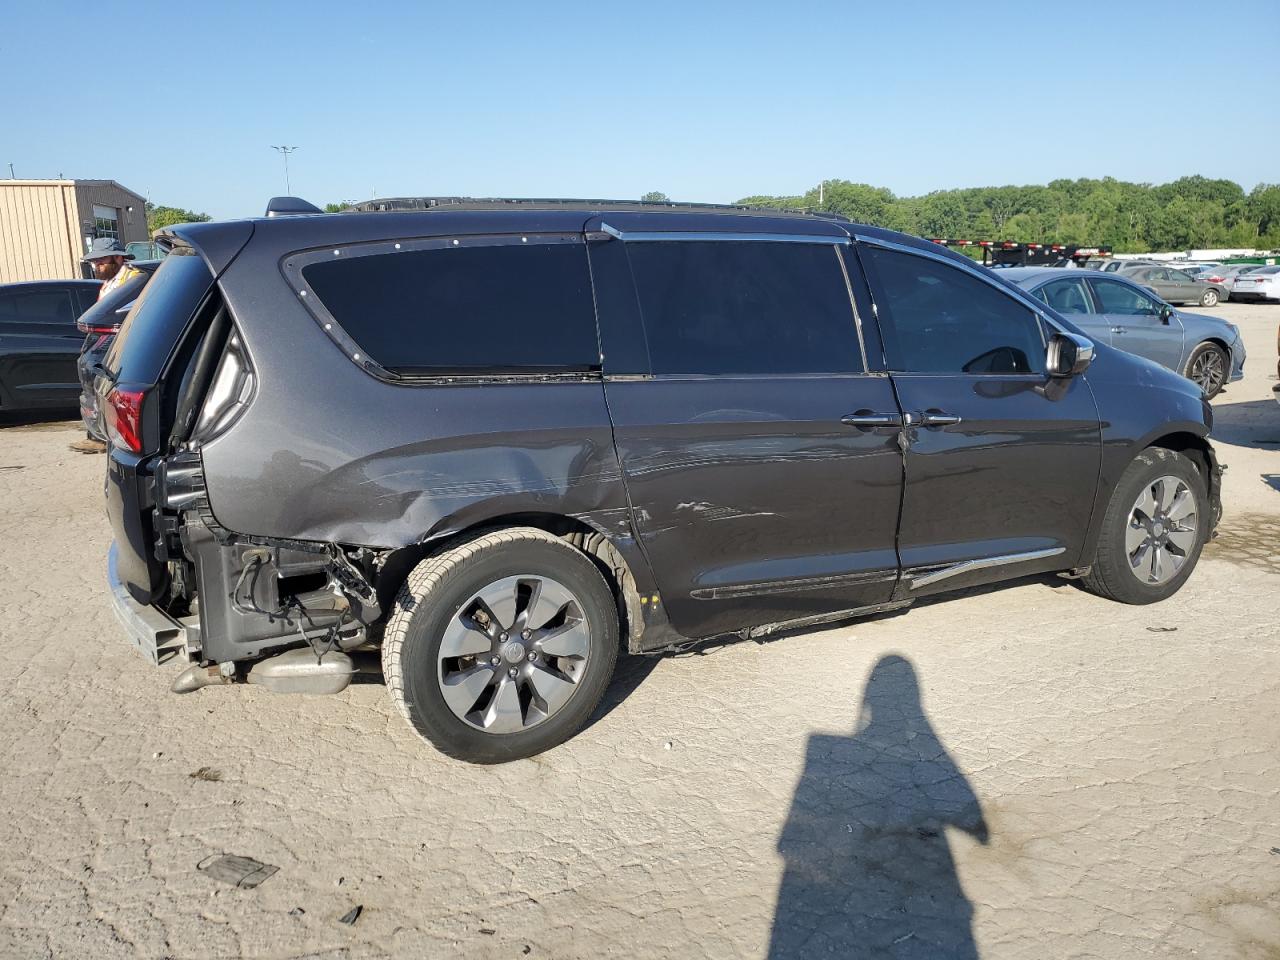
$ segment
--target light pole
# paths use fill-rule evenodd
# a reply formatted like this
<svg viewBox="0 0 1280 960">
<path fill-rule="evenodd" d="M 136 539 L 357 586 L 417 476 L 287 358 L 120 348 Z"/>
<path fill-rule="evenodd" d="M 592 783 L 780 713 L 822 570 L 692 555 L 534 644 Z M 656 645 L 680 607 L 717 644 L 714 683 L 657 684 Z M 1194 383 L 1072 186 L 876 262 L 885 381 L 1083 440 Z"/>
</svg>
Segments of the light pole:
<svg viewBox="0 0 1280 960">
<path fill-rule="evenodd" d="M 281 154 L 283 158 L 286 181 L 286 193 L 291 195 L 291 189 L 289 175 L 289 154 L 296 150 L 298 146 L 278 146 L 272 145 L 271 149 L 274 149 Z"/>
</svg>

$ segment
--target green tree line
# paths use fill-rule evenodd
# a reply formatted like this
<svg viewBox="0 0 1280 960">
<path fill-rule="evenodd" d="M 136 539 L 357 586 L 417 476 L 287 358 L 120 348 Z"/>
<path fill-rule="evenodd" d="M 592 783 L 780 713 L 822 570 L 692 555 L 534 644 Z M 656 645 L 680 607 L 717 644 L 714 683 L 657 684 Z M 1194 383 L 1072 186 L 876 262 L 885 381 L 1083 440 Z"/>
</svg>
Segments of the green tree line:
<svg viewBox="0 0 1280 960">
<path fill-rule="evenodd" d="M 926 237 L 1111 245 L 1115 252 L 1147 252 L 1228 247 L 1280 249 L 1280 184 L 1260 184 L 1248 193 L 1236 182 L 1191 175 L 1166 184 L 1131 183 L 1108 178 L 1053 181 L 1046 185 L 983 187 L 936 191 L 919 197 L 898 197 L 886 188 L 842 180 L 825 181 L 820 194 L 818 186 L 801 196 L 750 196 L 738 201 L 742 204 L 796 208 L 842 214 L 860 222 Z"/>
<path fill-rule="evenodd" d="M 206 222 L 212 219 L 208 214 L 195 212 L 187 209 L 154 204 L 148 200 L 145 208 L 148 228 L 151 235 L 162 228 L 184 223 Z"/>
</svg>

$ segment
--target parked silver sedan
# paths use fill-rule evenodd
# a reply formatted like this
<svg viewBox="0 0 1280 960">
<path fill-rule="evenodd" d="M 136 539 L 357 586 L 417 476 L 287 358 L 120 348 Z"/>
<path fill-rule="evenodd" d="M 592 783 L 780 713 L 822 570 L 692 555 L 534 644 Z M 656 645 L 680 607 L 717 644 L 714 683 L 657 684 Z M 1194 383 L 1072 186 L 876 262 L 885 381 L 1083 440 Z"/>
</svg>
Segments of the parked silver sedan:
<svg viewBox="0 0 1280 960">
<path fill-rule="evenodd" d="M 1246 351 L 1238 327 L 1217 318 L 1175 309 L 1148 289 L 1122 274 L 1084 271 L 1066 273 L 1050 268 L 1014 268 L 1000 271 L 999 277 L 1015 283 L 1071 320 L 1089 337 L 1154 361 L 1197 382 L 1209 398 L 1219 393 L 1228 382 L 1242 378 Z"/>
</svg>

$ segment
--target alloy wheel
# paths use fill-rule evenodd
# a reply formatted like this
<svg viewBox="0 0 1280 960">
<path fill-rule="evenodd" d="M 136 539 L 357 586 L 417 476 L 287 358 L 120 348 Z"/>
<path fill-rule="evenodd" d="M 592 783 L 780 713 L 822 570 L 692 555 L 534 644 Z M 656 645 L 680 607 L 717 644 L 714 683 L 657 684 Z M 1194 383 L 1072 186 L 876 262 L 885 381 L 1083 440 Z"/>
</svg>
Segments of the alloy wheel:
<svg viewBox="0 0 1280 960">
<path fill-rule="evenodd" d="M 1208 349 L 1195 359 L 1190 372 L 1192 380 L 1198 384 L 1207 395 L 1212 395 L 1220 389 L 1225 379 L 1226 373 L 1224 359 L 1222 353 L 1216 349 Z"/>
<path fill-rule="evenodd" d="M 585 677 L 590 649 L 590 627 L 578 598 L 562 584 L 549 578 L 532 574 L 503 578 L 480 589 L 465 602 L 446 626 L 438 656 L 438 682 L 446 704 L 457 717 L 474 728 L 490 734 L 516 733 L 545 721 L 565 706 Z"/>
<path fill-rule="evenodd" d="M 1142 583 L 1159 586 L 1174 577 L 1190 557 L 1196 545 L 1198 518 L 1195 497 L 1185 480 L 1171 476 L 1163 476 L 1145 486 L 1130 512 L 1126 531 L 1125 548 L 1131 571 Z"/>
</svg>

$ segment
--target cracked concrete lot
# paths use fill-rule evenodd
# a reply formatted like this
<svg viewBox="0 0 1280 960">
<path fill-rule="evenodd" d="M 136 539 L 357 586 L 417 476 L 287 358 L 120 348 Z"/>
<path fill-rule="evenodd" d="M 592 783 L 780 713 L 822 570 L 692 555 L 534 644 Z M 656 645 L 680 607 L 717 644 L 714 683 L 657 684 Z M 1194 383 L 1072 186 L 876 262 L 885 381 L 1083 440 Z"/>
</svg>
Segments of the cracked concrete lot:
<svg viewBox="0 0 1280 960">
<path fill-rule="evenodd" d="M 727 958 L 774 956 L 1053 958 L 1280 957 L 1280 408 L 1271 397 L 1280 306 L 1225 305 L 1214 312 L 1241 325 L 1249 348 L 1248 377 L 1215 400 L 1218 455 L 1227 466 L 1224 527 L 1186 588 L 1164 604 L 1142 608 L 1107 603 L 1055 578 L 1035 579 L 766 644 L 740 643 L 662 661 L 626 661 L 594 722 L 567 745 L 534 759 L 486 769 L 448 761 L 411 733 L 378 683 L 358 684 L 335 698 L 288 698 L 247 686 L 176 697 L 167 690 L 179 666 L 150 667 L 129 646 L 110 614 L 104 589 L 103 458 L 71 452 L 75 424 L 17 422 L 0 430 L 0 957 L 528 957 Z M 226 853 L 280 868 L 251 890 L 220 882 L 196 865 Z"/>
</svg>

